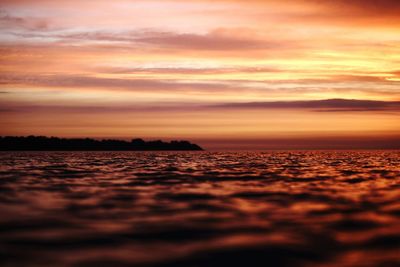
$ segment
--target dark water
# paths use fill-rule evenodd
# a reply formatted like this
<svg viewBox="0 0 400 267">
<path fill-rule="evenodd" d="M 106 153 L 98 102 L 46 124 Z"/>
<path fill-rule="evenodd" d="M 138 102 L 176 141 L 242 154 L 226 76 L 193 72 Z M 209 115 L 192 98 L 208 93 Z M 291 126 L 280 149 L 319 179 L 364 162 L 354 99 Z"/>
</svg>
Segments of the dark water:
<svg viewBox="0 0 400 267">
<path fill-rule="evenodd" d="M 337 152 L 206 153 L 59 152 L 0 153 L 0 266 L 221 266 L 400 266 L 400 151 L 344 151 Z"/>
</svg>

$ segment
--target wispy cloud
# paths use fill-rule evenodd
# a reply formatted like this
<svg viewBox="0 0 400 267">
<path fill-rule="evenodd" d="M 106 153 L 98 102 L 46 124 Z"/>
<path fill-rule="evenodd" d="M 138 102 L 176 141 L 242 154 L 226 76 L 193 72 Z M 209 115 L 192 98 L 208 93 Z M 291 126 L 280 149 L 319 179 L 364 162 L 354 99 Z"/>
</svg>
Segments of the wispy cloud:
<svg viewBox="0 0 400 267">
<path fill-rule="evenodd" d="M 330 99 L 326 100 L 321 100 L 299 101 L 286 101 L 264 102 L 238 103 L 231 103 L 213 106 L 219 108 L 228 109 L 232 108 L 233 109 L 305 109 L 317 111 L 324 111 L 328 112 L 339 111 L 345 112 L 352 111 L 400 111 L 400 101 L 382 101 L 366 100 L 344 99 Z"/>
<path fill-rule="evenodd" d="M 41 31 L 48 30 L 50 26 L 48 21 L 47 20 L 43 18 L 25 17 L 14 16 L 10 15 L 7 11 L 3 10 L 0 9 L 0 29 L 5 30 L 18 30 L 37 31 Z"/>
<path fill-rule="evenodd" d="M 120 67 L 101 67 L 95 68 L 96 71 L 101 73 L 118 74 L 176 74 L 221 74 L 244 73 L 275 73 L 285 71 L 280 69 L 271 67 L 248 67 L 234 66 L 230 67 L 226 66 L 218 67 L 186 67 L 173 66 L 169 67 L 142 67 L 138 68 Z"/>
<path fill-rule="evenodd" d="M 374 112 L 378 111 L 393 112 L 400 112 L 400 101 L 381 101 L 367 100 L 345 99 L 328 99 L 324 100 L 285 101 L 256 102 L 242 103 L 226 103 L 209 105 L 197 103 L 143 103 L 139 105 L 125 104 L 116 105 L 104 104 L 61 104 L 42 104 L 11 102 L 2 102 L 4 108 L 3 112 L 34 112 L 79 113 L 85 114 L 92 113 L 138 113 L 143 112 L 147 113 L 170 112 L 213 112 L 217 111 L 232 112 L 238 112 L 245 110 L 301 110 L 313 112 Z"/>
<path fill-rule="evenodd" d="M 94 92 L 98 91 L 109 92 L 114 91 L 144 93 L 150 92 L 157 93 L 199 96 L 200 95 L 210 99 L 217 95 L 223 98 L 229 99 L 236 94 L 242 94 L 252 98 L 256 97 L 266 99 L 278 96 L 283 97 L 290 97 L 295 94 L 304 96 L 327 95 L 332 94 L 336 96 L 353 93 L 376 96 L 382 96 L 396 98 L 400 98 L 400 92 L 396 90 L 398 82 L 392 81 L 385 81 L 381 78 L 367 77 L 346 77 L 342 81 L 335 76 L 322 79 L 280 80 L 225 79 L 214 79 L 210 77 L 206 79 L 186 78 L 182 74 L 194 74 L 207 73 L 212 76 L 229 69 L 215 70 L 203 70 L 185 69 L 181 70 L 167 69 L 150 69 L 149 77 L 120 77 L 112 78 L 91 76 L 80 74 L 51 74 L 13 73 L 7 72 L 0 74 L 0 85 L 27 88 L 49 88 L 60 91 L 71 90 L 86 92 Z M 169 78 L 156 77 L 164 73 L 179 75 L 180 77 L 173 76 Z M 243 68 L 235 71 L 248 71 L 247 75 L 258 70 Z M 359 88 L 359 82 L 363 82 L 363 88 Z M 146 74 L 145 70 L 136 74 Z M 264 74 L 268 69 L 259 71 Z M 127 71 L 131 73 L 131 69 L 120 71 Z M 381 88 L 376 89 L 377 85 Z"/>
<path fill-rule="evenodd" d="M 39 38 L 46 40 L 50 43 L 67 44 L 97 44 L 100 42 L 119 45 L 141 46 L 147 46 L 148 48 L 167 49 L 182 49 L 195 50 L 218 51 L 228 51 L 267 50 L 286 49 L 295 47 L 295 44 L 283 43 L 276 40 L 266 40 L 258 39 L 253 36 L 236 36 L 232 31 L 228 34 L 221 34 L 217 29 L 204 34 L 185 33 L 151 30 L 146 30 L 136 29 L 123 32 L 91 31 L 59 32 L 60 33 L 48 32 L 37 32 L 33 31 L 23 32 L 13 32 L 15 36 L 28 39 Z"/>
<path fill-rule="evenodd" d="M 231 36 L 226 36 L 213 32 L 204 35 L 192 34 L 161 33 L 149 33 L 144 36 L 136 38 L 134 41 L 163 47 L 178 48 L 188 48 L 196 50 L 243 50 L 266 49 L 279 47 L 283 50 L 282 44 L 266 41 L 268 40 L 259 40 L 255 39 Z"/>
</svg>

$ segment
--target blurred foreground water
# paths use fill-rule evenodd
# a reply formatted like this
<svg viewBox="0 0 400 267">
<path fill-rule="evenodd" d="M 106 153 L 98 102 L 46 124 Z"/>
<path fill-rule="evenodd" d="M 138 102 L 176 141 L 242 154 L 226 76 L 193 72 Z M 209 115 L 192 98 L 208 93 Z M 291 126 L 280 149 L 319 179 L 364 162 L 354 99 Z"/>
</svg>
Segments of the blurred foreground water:
<svg viewBox="0 0 400 267">
<path fill-rule="evenodd" d="M 198 266 L 400 266 L 400 151 L 294 151 L 290 152 L 240 153 L 179 152 L 145 153 L 123 152 L 0 152 L 0 266 Z"/>
</svg>

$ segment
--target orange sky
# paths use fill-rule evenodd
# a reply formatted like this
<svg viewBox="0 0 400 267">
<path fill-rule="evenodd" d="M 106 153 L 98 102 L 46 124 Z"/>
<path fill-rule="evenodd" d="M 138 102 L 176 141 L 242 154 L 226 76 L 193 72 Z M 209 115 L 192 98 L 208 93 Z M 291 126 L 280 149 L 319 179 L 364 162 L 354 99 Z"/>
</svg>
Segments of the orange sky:
<svg viewBox="0 0 400 267">
<path fill-rule="evenodd" d="M 309 141 L 314 139 L 333 144 L 331 140 L 366 140 L 363 144 L 392 142 L 394 147 L 400 139 L 400 97 L 400 3 L 396 0 L 319 1 L 315 0 L 233 0 L 209 1 L 193 0 L 99 1 L 1 0 L 0 5 L 0 111 L 1 135 L 53 135 L 69 137 L 94 137 L 190 139 L 211 148 L 223 140 L 225 148 L 244 147 L 250 149 L 268 148 L 273 140 L 283 147 L 294 140 L 300 140 L 293 147 L 312 146 Z M 320 102 L 325 99 L 354 99 L 349 101 Z M 311 105 L 304 105 L 302 101 L 311 101 Z"/>
</svg>

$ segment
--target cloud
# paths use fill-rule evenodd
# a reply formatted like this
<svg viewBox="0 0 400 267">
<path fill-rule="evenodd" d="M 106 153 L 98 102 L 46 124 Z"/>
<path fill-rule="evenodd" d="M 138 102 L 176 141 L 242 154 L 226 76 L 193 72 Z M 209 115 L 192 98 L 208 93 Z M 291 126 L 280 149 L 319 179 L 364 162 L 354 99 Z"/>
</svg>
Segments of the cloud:
<svg viewBox="0 0 400 267">
<path fill-rule="evenodd" d="M 99 0 L 95 2 L 91 1 L 73 0 L 68 1 L 62 0 L 58 1 L 40 0 L 2 0 L 1 2 L 4 8 L 18 8 L 52 10 L 58 12 L 61 10 L 81 16 L 84 20 L 92 15 L 99 15 L 96 10 L 103 9 L 108 9 L 110 12 L 109 18 L 115 16 L 114 21 L 120 19 L 119 15 L 136 5 L 144 9 L 134 14 L 130 19 L 143 16 L 142 20 L 146 20 L 146 15 L 151 14 L 159 10 L 149 10 L 142 7 L 148 4 L 150 8 L 159 5 L 164 8 L 167 2 L 171 7 L 172 14 L 181 14 L 190 15 L 194 8 L 203 13 L 207 17 L 213 17 L 217 13 L 209 14 L 205 13 L 211 10 L 218 13 L 219 18 L 227 17 L 234 12 L 237 16 L 238 21 L 244 17 L 249 15 L 249 8 L 253 15 L 260 13 L 254 17 L 261 25 L 266 18 L 268 21 L 268 15 L 278 15 L 284 21 L 299 24 L 307 22 L 329 25 L 333 23 L 343 23 L 349 25 L 366 23 L 372 27 L 383 24 L 389 27 L 394 23 L 398 25 L 400 19 L 398 15 L 400 10 L 400 6 L 399 1 L 395 0 L 276 0 L 189 0 L 185 1 L 173 0 L 168 1 L 158 0 L 139 1 L 119 0 L 115 1 L 111 4 L 109 1 Z M 193 39 L 191 37 L 180 36 L 181 39 Z M 174 11 L 182 9 L 180 13 L 173 13 Z M 102 24 L 102 19 L 96 23 Z M 192 4 L 191 9 L 187 9 Z M 65 14 L 60 11 L 60 15 Z M 158 13 L 163 15 L 163 11 Z M 175 17 L 170 18 L 173 21 Z M 192 23 L 188 20 L 188 24 Z M 209 22 L 205 20 L 204 23 Z"/>
<path fill-rule="evenodd" d="M 17 29 L 17 30 L 21 29 L 31 31 L 41 31 L 48 30 L 49 28 L 49 22 L 45 19 L 40 18 L 24 17 L 13 16 L 9 15 L 7 11 L 3 10 L 0 10 L 0 29 L 7 30 Z"/>
<path fill-rule="evenodd" d="M 303 95 L 302 99 L 308 95 L 314 99 L 317 93 L 322 97 L 332 95 L 339 97 L 344 94 L 368 95 L 370 97 L 375 97 L 384 96 L 387 98 L 398 99 L 400 95 L 397 89 L 397 82 L 391 81 L 383 81 L 379 80 L 366 83 L 364 80 L 362 89 L 359 84 L 359 80 L 351 81 L 348 80 L 344 82 L 333 78 L 321 79 L 277 80 L 273 80 L 229 79 L 195 79 L 192 77 L 186 79 L 182 77 L 182 73 L 176 73 L 180 77 L 165 78 L 153 76 L 157 73 L 149 74 L 148 78 L 127 77 L 115 78 L 108 78 L 91 76 L 87 76 L 79 74 L 36 74 L 20 72 L 16 74 L 9 72 L 4 72 L 0 74 L 0 85 L 11 85 L 14 87 L 32 88 L 35 90 L 41 88 L 49 88 L 62 91 L 68 90 L 85 91 L 113 91 L 117 90 L 135 93 L 152 93 L 169 94 L 177 96 L 186 96 L 211 98 L 218 95 L 223 98 L 230 99 L 235 98 L 239 94 L 243 94 L 243 99 L 256 99 L 254 98 L 270 99 L 274 97 L 290 96 L 291 99 L 295 95 Z M 375 89 L 378 85 L 380 89 Z M 354 83 L 353 87 L 350 83 Z"/>
<path fill-rule="evenodd" d="M 50 113 L 55 114 L 59 113 L 78 114 L 114 114 L 145 113 L 176 112 L 204 111 L 210 109 L 206 106 L 202 106 L 198 104 L 172 103 L 157 103 L 135 104 L 120 104 L 116 105 L 104 104 L 86 104 L 57 104 L 23 103 L 15 101 L 0 101 L 1 106 L 0 113 L 29 113 L 33 114 L 42 113 Z"/>
<path fill-rule="evenodd" d="M 218 52 L 229 51 L 270 51 L 280 51 L 300 47 L 293 43 L 283 42 L 271 39 L 263 39 L 250 35 L 236 34 L 234 28 L 227 32 L 220 29 L 211 30 L 205 34 L 191 33 L 182 33 L 178 32 L 140 29 L 121 31 L 91 30 L 70 32 L 66 31 L 61 31 L 57 32 L 51 31 L 42 31 L 48 27 L 45 23 L 42 29 L 35 30 L 32 25 L 30 29 L 26 26 L 20 26 L 24 27 L 25 31 L 11 31 L 16 25 L 10 22 L 9 31 L 15 38 L 19 38 L 19 42 L 34 41 L 46 42 L 50 44 L 71 45 L 97 45 L 101 44 L 116 45 L 116 49 L 126 48 L 133 49 L 144 48 L 149 49 L 187 51 L 214 51 Z"/>
<path fill-rule="evenodd" d="M 336 23 L 349 26 L 353 25 L 372 28 L 375 27 L 397 27 L 400 22 L 400 1 L 396 0 L 350 0 L 352 1 L 344 0 L 298 0 L 316 8 L 314 14 L 310 14 L 309 19 L 321 24 L 330 23 Z"/>
<path fill-rule="evenodd" d="M 9 101 L 1 103 L 3 108 L 2 112 L 33 112 L 78 113 L 86 114 L 89 113 L 104 113 L 104 114 L 137 112 L 141 113 L 174 112 L 203 112 L 216 111 L 236 112 L 242 110 L 246 110 L 255 109 L 259 110 L 263 109 L 296 110 L 306 110 L 314 112 L 375 112 L 379 111 L 392 112 L 400 112 L 400 101 L 387 101 L 367 100 L 345 99 L 328 99 L 324 100 L 283 101 L 265 102 L 233 103 L 226 103 L 214 105 L 208 105 L 196 103 L 143 103 L 139 105 L 126 104 L 121 103 L 117 105 L 107 104 L 82 104 L 78 105 L 70 104 L 53 104 L 23 103 L 16 101 Z"/>
<path fill-rule="evenodd" d="M 247 67 L 235 66 L 229 67 L 226 66 L 222 67 L 197 67 L 190 68 L 186 67 L 143 67 L 139 68 L 109 67 L 103 67 L 95 68 L 94 70 L 100 73 L 115 74 L 152 74 L 156 75 L 161 74 L 191 74 L 195 75 L 212 74 L 241 74 L 239 73 L 248 74 L 279 73 L 296 74 L 307 73 L 307 70 L 298 70 L 268 67 Z M 383 73 L 375 72 L 366 73 L 363 75 L 353 74 L 341 75 L 333 74 L 329 75 L 325 74 L 321 74 L 322 78 L 313 80 L 304 78 L 301 80 L 317 83 L 322 81 L 327 82 L 387 82 L 387 74 L 391 74 L 395 76 L 400 76 L 400 72 L 381 72 Z M 254 80 L 255 82 L 261 80 Z"/>
<path fill-rule="evenodd" d="M 169 48 L 189 48 L 195 50 L 242 50 L 265 49 L 277 48 L 278 44 L 262 40 L 253 39 L 233 36 L 220 35 L 220 34 L 213 32 L 202 35 L 196 34 L 159 33 L 147 33 L 146 36 L 139 37 L 135 39 L 136 42 L 149 44 Z M 282 46 L 280 46 L 281 50 Z"/>
<path fill-rule="evenodd" d="M 137 88 L 150 89 L 160 87 L 166 88 L 177 87 L 174 85 L 166 81 L 157 80 L 135 79 L 124 79 L 102 78 L 84 76 L 74 75 L 3 75 L 0 78 L 0 84 L 17 84 L 38 86 L 55 87 L 86 88 L 84 87 L 103 88 Z"/>
<path fill-rule="evenodd" d="M 385 82 L 386 80 L 386 76 L 384 76 L 381 74 L 383 76 L 379 76 L 359 75 L 330 75 L 328 79 L 334 82 Z M 373 74 L 377 74 L 375 73 L 370 73 Z"/>
<path fill-rule="evenodd" d="M 400 20 L 400 1 L 396 0 L 304 0 L 220 0 L 219 2 L 231 3 L 247 7 L 253 5 L 256 18 L 261 19 L 271 14 L 278 14 L 284 23 L 308 24 L 325 25 L 329 27 L 335 25 L 341 25 L 363 27 L 387 27 L 391 28 L 399 26 Z M 191 0 L 197 2 L 205 2 L 214 3 L 214 1 L 208 0 Z"/>
<path fill-rule="evenodd" d="M 216 108 L 227 109 L 305 109 L 317 111 L 327 111 L 325 112 L 341 111 L 345 112 L 352 111 L 400 111 L 400 101 L 386 101 L 366 100 L 344 99 L 329 99 L 325 100 L 296 101 L 258 102 L 240 103 L 230 103 L 219 105 L 212 106 Z"/>
<path fill-rule="evenodd" d="M 316 0 L 306 0 L 306 1 L 315 3 L 320 4 L 324 4 L 330 6 L 334 6 L 339 9 L 349 9 L 353 11 L 358 10 L 359 12 L 372 13 L 383 16 L 389 13 L 394 14 L 400 10 L 400 2 L 397 0 L 354 0 L 350 1 L 344 0 L 330 0 L 326 1 Z M 386 14 L 376 14 L 376 12 L 386 12 Z"/>
<path fill-rule="evenodd" d="M 70 33 L 66 34 L 52 35 L 51 37 L 60 39 L 65 42 L 89 42 L 91 41 L 96 42 L 100 41 L 105 42 L 137 45 L 143 45 L 150 46 L 154 48 L 171 49 L 206 50 L 211 51 L 215 50 L 219 51 L 246 50 L 255 50 L 284 49 L 290 46 L 276 41 L 262 40 L 250 36 L 236 35 L 232 31 L 227 34 L 217 30 L 213 30 L 205 34 L 184 33 L 150 30 L 134 30 L 115 33 L 103 31 Z"/>
<path fill-rule="evenodd" d="M 121 74 L 220 74 L 243 73 L 274 73 L 283 72 L 283 70 L 277 68 L 269 67 L 243 67 L 237 66 L 211 67 L 178 67 L 143 67 L 139 68 L 119 67 L 103 67 L 95 68 L 95 71 L 102 73 Z"/>
<path fill-rule="evenodd" d="M 0 85 L 16 85 L 42 87 L 56 88 L 60 89 L 64 88 L 73 89 L 100 89 L 108 91 L 117 89 L 122 91 L 139 92 L 154 92 L 183 93 L 214 94 L 220 92 L 224 92 L 233 90 L 238 93 L 246 89 L 245 84 L 238 84 L 234 82 L 226 81 L 202 81 L 192 80 L 170 79 L 140 79 L 118 78 L 104 78 L 75 75 L 31 75 L 27 74 L 23 75 L 6 75 L 3 73 L 0 77 Z"/>
<path fill-rule="evenodd" d="M 266 6 L 277 3 L 283 3 L 288 6 L 293 5 L 307 4 L 313 6 L 319 6 L 326 7 L 331 9 L 334 8 L 342 11 L 342 12 L 359 10 L 359 12 L 372 13 L 381 11 L 385 11 L 393 14 L 400 9 L 400 2 L 397 0 L 350 0 L 352 1 L 344 0 L 221 0 L 218 2 L 228 2 L 242 4 L 258 4 Z M 191 0 L 197 2 L 216 2 L 211 0 Z M 385 15 L 384 13 L 379 15 Z"/>
<path fill-rule="evenodd" d="M 394 71 L 390 73 L 396 76 L 400 77 L 400 70 L 396 71 Z"/>
</svg>

